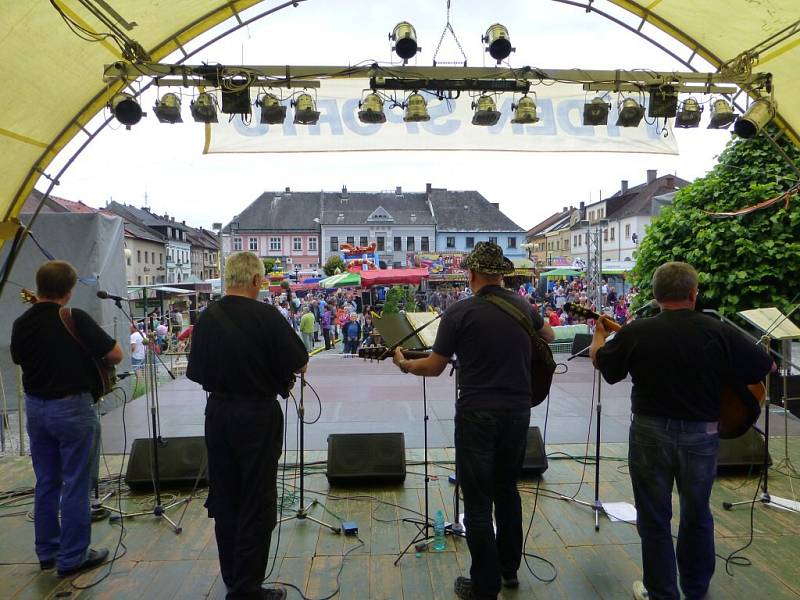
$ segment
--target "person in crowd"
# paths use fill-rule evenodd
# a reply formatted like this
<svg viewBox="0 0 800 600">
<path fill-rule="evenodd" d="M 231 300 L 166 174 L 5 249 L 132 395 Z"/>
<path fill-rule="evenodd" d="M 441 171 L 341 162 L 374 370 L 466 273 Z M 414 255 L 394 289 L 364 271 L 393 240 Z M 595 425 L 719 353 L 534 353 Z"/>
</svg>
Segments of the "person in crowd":
<svg viewBox="0 0 800 600">
<path fill-rule="evenodd" d="M 143 335 L 135 325 L 131 324 L 130 329 L 130 343 L 131 365 L 134 370 L 138 370 L 143 367 L 146 353 L 145 340 Z"/>
<path fill-rule="evenodd" d="M 63 261 L 50 261 L 43 264 L 36 272 L 37 302 L 13 322 L 10 346 L 12 361 L 22 367 L 22 380 L 26 402 L 27 430 L 36 481 L 34 495 L 34 525 L 35 549 L 41 570 L 56 568 L 59 577 L 66 577 L 98 566 L 108 558 L 108 549 L 90 549 L 91 525 L 89 497 L 93 466 L 99 452 L 99 420 L 93 406 L 93 392 L 97 389 L 95 360 L 113 366 L 123 359 L 123 349 L 83 310 L 67 307 L 77 280 L 77 273 L 72 265 Z"/>
<path fill-rule="evenodd" d="M 301 336 L 307 351 L 310 353 L 314 346 L 314 332 L 315 322 L 313 314 L 310 307 L 307 304 L 303 309 L 302 315 L 300 319 L 299 328 Z"/>
<path fill-rule="evenodd" d="M 322 313 L 321 322 L 321 327 L 326 351 L 332 349 L 331 338 L 331 332 L 333 317 L 332 307 L 330 304 L 326 304 Z"/>
<path fill-rule="evenodd" d="M 374 328 L 374 324 L 373 319 L 371 312 L 366 312 L 363 318 L 362 333 L 362 341 L 367 342 L 370 338 L 370 336 Z"/>
<path fill-rule="evenodd" d="M 610 338 L 606 315 L 599 319 L 590 349 L 590 357 L 606 381 L 612 384 L 631 376 L 633 383 L 631 398 L 633 416 L 629 434 L 629 470 L 637 512 L 637 530 L 641 539 L 643 581 L 634 581 L 633 592 L 636 599 L 679 599 L 678 583 L 686 599 L 699 599 L 705 596 L 715 569 L 714 527 L 709 500 L 716 472 L 719 446 L 720 388 L 724 382 L 754 383 L 764 378 L 775 365 L 766 352 L 728 325 L 695 310 L 698 293 L 698 274 L 691 265 L 681 262 L 668 262 L 655 269 L 652 280 L 653 294 L 662 312 L 652 317 L 634 320 Z M 680 498 L 680 520 L 677 543 L 677 569 L 671 529 L 672 491 L 675 484 Z"/>
<path fill-rule="evenodd" d="M 276 308 L 257 301 L 264 277 L 264 263 L 253 252 L 236 252 L 225 261 L 226 296 L 203 313 L 195 328 L 186 377 L 200 384 L 208 394 L 205 423 L 205 435 L 208 458 L 209 492 L 206 507 L 214 520 L 221 576 L 227 590 L 226 600 L 278 600 L 287 598 L 285 589 L 262 589 L 268 560 L 272 533 L 277 521 L 277 474 L 282 445 L 284 418 L 277 395 L 287 397 L 296 373 L 305 372 L 309 356 L 299 337 Z"/>
<path fill-rule="evenodd" d="M 169 331 L 165 321 L 162 320 L 155 329 L 157 345 L 161 348 L 162 351 L 166 350 L 166 342 Z"/>
<path fill-rule="evenodd" d="M 342 352 L 348 354 L 357 354 L 359 345 L 361 338 L 361 326 L 358 320 L 358 315 L 354 312 L 349 315 L 349 319 L 342 328 L 343 348 Z"/>
<path fill-rule="evenodd" d="M 455 303 L 446 310 L 440 322 L 432 353 L 426 359 L 405 359 L 401 347 L 396 350 L 393 361 L 402 371 L 421 376 L 437 376 L 442 373 L 453 355 L 457 356 L 459 367 L 459 389 L 455 419 L 456 470 L 464 499 L 464 517 L 467 541 L 471 558 L 470 578 L 458 577 L 455 582 L 455 595 L 464 600 L 496 600 L 502 586 L 518 587 L 517 571 L 521 561 L 523 541 L 521 503 L 517 485 L 524 457 L 531 410 L 531 340 L 523 325 L 499 307 L 484 299 L 487 294 L 498 296 L 515 307 L 530 323 L 533 329 L 548 342 L 555 338 L 550 326 L 531 310 L 530 304 L 513 292 L 501 287 L 503 275 L 513 271 L 513 265 L 498 245 L 490 242 L 479 242 L 462 263 L 467 270 L 472 297 Z M 495 535 L 492 514 L 498 530 Z M 508 347 L 516 348 L 509 354 Z"/>
<path fill-rule="evenodd" d="M 558 313 L 552 306 L 548 304 L 545 308 L 545 315 L 547 319 L 550 326 L 561 326 L 561 321 Z"/>
</svg>

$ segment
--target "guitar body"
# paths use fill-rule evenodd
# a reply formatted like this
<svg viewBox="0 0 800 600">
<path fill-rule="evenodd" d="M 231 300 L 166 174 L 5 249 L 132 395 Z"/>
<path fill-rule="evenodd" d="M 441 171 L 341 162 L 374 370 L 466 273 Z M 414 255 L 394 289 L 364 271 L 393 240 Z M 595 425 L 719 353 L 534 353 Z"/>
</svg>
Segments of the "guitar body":
<svg viewBox="0 0 800 600">
<path fill-rule="evenodd" d="M 738 382 L 725 382 L 722 386 L 720 394 L 720 409 L 719 434 L 721 439 L 733 439 L 745 434 L 757 420 L 764 405 L 766 396 L 766 388 L 762 382 L 748 385 Z M 566 303 L 563 310 L 584 318 L 599 319 L 599 314 L 582 306 Z M 617 331 L 622 327 L 607 318 L 603 321 L 607 329 Z"/>
</svg>

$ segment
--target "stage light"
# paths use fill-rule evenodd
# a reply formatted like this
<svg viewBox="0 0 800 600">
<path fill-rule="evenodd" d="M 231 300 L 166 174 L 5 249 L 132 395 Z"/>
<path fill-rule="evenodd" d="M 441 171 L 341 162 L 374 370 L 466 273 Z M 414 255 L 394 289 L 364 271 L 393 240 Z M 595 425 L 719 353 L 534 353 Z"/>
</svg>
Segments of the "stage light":
<svg viewBox="0 0 800 600">
<path fill-rule="evenodd" d="M 607 125 L 608 121 L 608 118 L 611 107 L 610 103 L 605 102 L 603 98 L 599 96 L 594 98 L 591 102 L 584 104 L 583 115 L 583 126 L 592 126 Z"/>
<path fill-rule="evenodd" d="M 656 118 L 670 118 L 675 117 L 677 112 L 678 94 L 673 86 L 666 85 L 661 87 L 651 87 L 650 90 L 648 109 L 648 116 Z"/>
<path fill-rule="evenodd" d="M 734 125 L 734 133 L 740 137 L 746 139 L 755 137 L 768 122 L 775 116 L 776 112 L 775 104 L 770 100 L 766 98 L 760 98 L 751 104 L 742 116 L 737 118 Z"/>
<path fill-rule="evenodd" d="M 499 120 L 500 116 L 500 112 L 496 110 L 496 104 L 493 97 L 489 95 L 481 95 L 477 100 L 472 103 L 472 107 L 475 111 L 471 122 L 473 125 L 484 126 L 494 126 Z"/>
<path fill-rule="evenodd" d="M 684 101 L 680 110 L 676 113 L 675 122 L 675 126 L 679 128 L 695 128 L 699 126 L 701 115 L 703 111 L 703 107 L 699 105 L 696 99 L 690 97 Z"/>
<path fill-rule="evenodd" d="M 423 96 L 417 93 L 413 93 L 408 98 L 406 102 L 406 109 L 404 117 L 404 122 L 420 122 L 429 121 L 430 117 L 427 110 L 427 104 Z"/>
<path fill-rule="evenodd" d="M 633 98 L 626 98 L 623 102 L 621 107 L 616 125 L 624 127 L 637 127 L 641 121 L 644 115 L 644 107 Z"/>
<path fill-rule="evenodd" d="M 530 124 L 538 122 L 537 109 L 534 99 L 527 96 L 523 96 L 516 105 L 512 103 L 512 110 L 516 111 L 511 121 L 514 124 Z"/>
<path fill-rule="evenodd" d="M 502 60 L 508 57 L 515 49 L 511 45 L 507 28 L 501 24 L 495 23 L 488 28 L 481 40 L 488 45 L 485 50 L 500 64 Z"/>
<path fill-rule="evenodd" d="M 125 93 L 119 93 L 112 97 L 108 105 L 109 108 L 114 117 L 128 129 L 140 121 L 143 115 L 141 107 L 132 95 Z"/>
<path fill-rule="evenodd" d="M 213 96 L 206 92 L 201 92 L 196 98 L 190 102 L 190 111 L 194 120 L 201 123 L 218 123 L 216 104 Z"/>
<path fill-rule="evenodd" d="M 160 122 L 173 124 L 182 122 L 181 112 L 181 103 L 179 97 L 173 93 L 165 93 L 161 99 L 156 101 L 154 108 L 154 113 Z"/>
<path fill-rule="evenodd" d="M 725 99 L 717 99 L 712 103 L 710 124 L 709 122 L 708 129 L 727 129 L 730 125 L 736 119 L 736 115 L 733 111 L 731 106 Z"/>
<path fill-rule="evenodd" d="M 292 103 L 295 110 L 294 117 L 294 124 L 299 124 L 312 125 L 316 124 L 319 118 L 320 114 L 316 109 L 315 101 L 312 96 L 306 93 L 301 93 Z"/>
<path fill-rule="evenodd" d="M 402 21 L 395 26 L 389 38 L 396 43 L 393 49 L 400 58 L 403 59 L 404 64 L 411 58 L 415 56 L 420 49 L 418 46 L 416 32 L 413 26 L 406 21 Z"/>
<path fill-rule="evenodd" d="M 287 109 L 286 106 L 280 103 L 280 99 L 275 95 L 270 93 L 265 93 L 257 98 L 256 105 L 260 107 L 261 112 L 260 121 L 263 124 L 281 124 L 285 121 Z"/>
<path fill-rule="evenodd" d="M 386 117 L 383 111 L 384 105 L 383 101 L 377 93 L 371 93 L 365 97 L 363 101 L 359 103 L 358 117 L 361 122 L 366 123 L 382 123 L 386 122 Z"/>
</svg>

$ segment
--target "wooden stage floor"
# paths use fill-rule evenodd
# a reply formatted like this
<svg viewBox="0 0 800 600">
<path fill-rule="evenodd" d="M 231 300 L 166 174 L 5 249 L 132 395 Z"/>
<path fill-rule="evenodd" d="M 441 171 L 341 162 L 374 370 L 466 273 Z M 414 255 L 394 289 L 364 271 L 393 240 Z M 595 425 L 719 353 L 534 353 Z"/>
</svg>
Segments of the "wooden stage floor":
<svg viewBox="0 0 800 600">
<path fill-rule="evenodd" d="M 388 600 L 453 599 L 453 578 L 467 574 L 470 560 L 465 541 L 448 537 L 446 552 L 409 553 L 396 567 L 392 562 L 417 530 L 400 518 L 414 515 L 393 505 L 423 510 L 422 451 L 411 450 L 405 485 L 362 489 L 329 488 L 320 462 L 308 467 L 307 487 L 314 492 L 307 497 L 324 503 L 330 514 L 317 504 L 310 514 L 335 523 L 336 516 L 357 522 L 360 540 L 335 534 L 309 521 L 290 521 L 281 525 L 277 561 L 270 579 L 295 584 L 310 598 L 325 598 L 337 588 L 336 576 L 341 568 L 339 597 L 345 600 Z M 149 516 L 125 520 L 124 552 L 105 579 L 92 588 L 82 589 L 109 572 L 107 565 L 71 581 L 58 579 L 53 572 L 40 572 L 33 551 L 33 526 L 25 513 L 33 508 L 23 498 L 11 506 L 3 500 L 0 514 L 0 599 L 31 600 L 63 598 L 131 600 L 224 599 L 225 591 L 219 576 L 212 522 L 206 516 L 201 493 L 189 503 L 182 520 L 183 532 L 176 536 L 166 523 Z M 634 525 L 601 518 L 600 532 L 595 532 L 592 509 L 552 497 L 554 491 L 592 501 L 594 468 L 555 453 L 543 478 L 532 528 L 526 546 L 533 575 L 522 565 L 519 590 L 501 592 L 504 599 L 540 598 L 601 599 L 631 598 L 631 581 L 641 578 L 640 547 Z M 758 505 L 753 513 L 754 540 L 743 554 L 753 566 L 732 566 L 733 577 L 725 574 L 725 559 L 719 558 L 709 597 L 713 600 L 799 598 L 800 594 L 800 515 Z M 749 506 L 723 511 L 721 502 L 752 499 L 759 478 L 741 474 L 718 478 L 712 495 L 718 553 L 722 558 L 749 541 L 751 513 Z M 602 444 L 601 476 L 600 497 L 605 502 L 632 500 L 623 443 Z M 447 480 L 453 449 L 432 450 L 431 511 L 441 508 L 452 518 L 453 487 Z M 0 492 L 33 485 L 29 458 L 4 458 L 0 460 Z M 779 462 L 784 455 L 783 438 L 775 438 L 772 455 L 781 472 L 770 470 L 770 492 L 786 498 L 794 498 L 792 488 L 800 491 L 800 479 L 790 479 Z M 93 545 L 116 548 L 121 528 L 105 521 L 93 525 Z M 526 527 L 534 506 L 536 481 L 521 482 Z M 588 449 L 583 444 L 548 445 L 548 452 L 583 456 Z M 147 496 L 127 494 L 123 485 L 123 506 L 136 510 L 150 506 Z M 296 471 L 286 470 L 286 508 L 294 501 Z M 800 465 L 800 438 L 789 438 L 789 455 L 795 465 Z M 121 455 L 107 456 L 102 470 L 119 471 Z M 543 556 L 557 568 L 557 577 L 550 583 L 541 582 L 554 574 L 551 568 L 532 554 Z M 309 452 L 306 460 L 323 461 L 324 452 Z M 174 520 L 181 517 L 182 508 L 169 511 Z M 296 590 L 289 589 L 288 598 L 301 598 Z M 275 551 L 278 534 L 276 530 L 271 551 Z"/>
</svg>

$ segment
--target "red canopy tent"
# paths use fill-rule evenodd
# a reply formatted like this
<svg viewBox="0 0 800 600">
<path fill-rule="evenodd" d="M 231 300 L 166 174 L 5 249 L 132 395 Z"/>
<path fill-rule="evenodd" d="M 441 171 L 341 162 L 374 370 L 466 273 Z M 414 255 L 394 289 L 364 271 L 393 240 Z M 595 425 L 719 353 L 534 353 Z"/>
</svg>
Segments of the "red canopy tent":
<svg viewBox="0 0 800 600">
<path fill-rule="evenodd" d="M 362 288 L 376 285 L 410 284 L 418 285 L 422 279 L 429 277 L 429 273 L 427 268 L 405 268 L 407 269 L 375 270 L 368 270 L 360 271 Z"/>
</svg>

